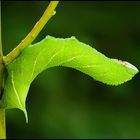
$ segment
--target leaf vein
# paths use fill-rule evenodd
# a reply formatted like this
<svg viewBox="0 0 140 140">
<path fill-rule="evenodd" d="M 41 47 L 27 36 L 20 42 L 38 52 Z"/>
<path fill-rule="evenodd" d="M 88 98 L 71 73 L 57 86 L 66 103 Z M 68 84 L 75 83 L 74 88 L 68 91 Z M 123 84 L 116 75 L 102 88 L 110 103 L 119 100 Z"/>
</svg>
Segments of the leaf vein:
<svg viewBox="0 0 140 140">
<path fill-rule="evenodd" d="M 11 80 L 14 91 L 15 94 L 17 98 L 18 102 L 21 107 L 22 108 L 23 108 L 22 104 L 17 91 L 15 85 L 13 78 L 13 72 L 12 70 L 11 76 Z"/>
</svg>

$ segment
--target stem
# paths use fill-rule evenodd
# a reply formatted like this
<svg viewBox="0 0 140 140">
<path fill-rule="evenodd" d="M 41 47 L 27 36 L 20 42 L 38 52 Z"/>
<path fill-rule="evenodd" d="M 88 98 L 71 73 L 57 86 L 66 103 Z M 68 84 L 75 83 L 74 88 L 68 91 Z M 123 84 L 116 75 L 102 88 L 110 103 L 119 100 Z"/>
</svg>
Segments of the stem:
<svg viewBox="0 0 140 140">
<path fill-rule="evenodd" d="M 4 85 L 4 77 L 3 79 L 4 75 L 3 77 L 4 67 L 3 59 L 2 44 L 1 29 L 1 0 L 0 3 L 0 98 L 1 96 Z M 5 118 L 5 109 L 0 109 L 0 139 L 6 139 L 6 133 Z"/>
<path fill-rule="evenodd" d="M 47 22 L 48 22 L 51 17 L 55 15 L 56 11 L 55 13 L 55 8 L 56 8 L 59 1 L 51 1 L 49 5 L 40 19 L 35 25 L 31 31 L 19 45 L 14 49 L 6 56 L 4 57 L 4 61 L 6 64 L 12 62 L 20 53 L 22 49 L 23 49 L 32 43 L 35 39 L 39 33 L 43 28 Z"/>
<path fill-rule="evenodd" d="M 5 122 L 5 109 L 0 109 L 0 139 L 6 139 L 6 134 L 5 129 L 6 131 Z"/>
<path fill-rule="evenodd" d="M 3 57 L 2 44 L 2 40 L 1 31 L 2 33 L 1 28 L 1 0 L 0 3 L 0 57 Z"/>
</svg>

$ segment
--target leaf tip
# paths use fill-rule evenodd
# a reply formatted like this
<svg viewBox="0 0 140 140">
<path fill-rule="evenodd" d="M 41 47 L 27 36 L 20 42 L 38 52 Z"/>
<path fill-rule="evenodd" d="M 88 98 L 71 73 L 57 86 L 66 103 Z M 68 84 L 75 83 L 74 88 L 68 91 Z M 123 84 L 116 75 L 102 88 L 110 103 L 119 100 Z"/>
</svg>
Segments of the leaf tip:
<svg viewBox="0 0 140 140">
<path fill-rule="evenodd" d="M 23 110 L 25 117 L 26 123 L 28 123 L 28 117 L 27 110 L 25 109 Z"/>
<path fill-rule="evenodd" d="M 125 66 L 126 69 L 129 74 L 134 75 L 138 73 L 139 71 L 135 66 L 128 62 L 127 61 L 117 60 L 117 62 Z"/>
<path fill-rule="evenodd" d="M 133 75 L 137 74 L 139 71 L 135 66 L 128 62 L 125 62 L 125 66 L 127 69 L 128 73 L 132 74 Z"/>
</svg>

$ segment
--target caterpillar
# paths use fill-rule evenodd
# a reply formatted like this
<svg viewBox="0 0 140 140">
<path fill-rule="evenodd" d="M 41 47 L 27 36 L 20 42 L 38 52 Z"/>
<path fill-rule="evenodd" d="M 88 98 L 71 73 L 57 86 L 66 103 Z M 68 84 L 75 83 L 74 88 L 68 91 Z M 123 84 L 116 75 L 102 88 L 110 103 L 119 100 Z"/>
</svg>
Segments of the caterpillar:
<svg viewBox="0 0 140 140">
<path fill-rule="evenodd" d="M 129 80 L 137 73 L 138 73 L 138 69 L 134 66 L 128 62 L 110 58 L 107 57 L 103 54 L 99 52 L 95 49 L 86 44 L 81 42 L 74 37 L 63 39 L 65 38 L 57 38 L 48 36 L 40 42 L 29 46 L 22 50 L 21 54 L 12 62 L 6 66 L 8 72 L 8 76 L 5 85 L 4 93 L 1 101 L 0 102 L 0 107 L 9 108 L 18 108 L 25 111 L 25 102 L 28 91 L 31 83 L 39 73 L 51 67 L 60 66 L 68 67 L 73 68 L 82 72 L 90 76 L 96 80 L 109 85 L 119 85 Z"/>
</svg>

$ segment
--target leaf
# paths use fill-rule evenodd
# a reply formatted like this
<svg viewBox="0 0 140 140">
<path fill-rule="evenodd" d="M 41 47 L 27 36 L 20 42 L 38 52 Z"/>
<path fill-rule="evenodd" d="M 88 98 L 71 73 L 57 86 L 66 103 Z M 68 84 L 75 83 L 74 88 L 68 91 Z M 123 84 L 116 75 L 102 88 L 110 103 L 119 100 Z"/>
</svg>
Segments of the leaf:
<svg viewBox="0 0 140 140">
<path fill-rule="evenodd" d="M 8 77 L 6 81 L 4 89 L 4 93 L 1 101 L 0 102 L 0 108 L 18 108 L 24 111 L 26 115 L 25 103 L 28 91 L 31 83 L 37 75 L 46 69 L 52 67 L 57 66 L 61 66 L 70 67 L 78 70 L 92 77 L 96 80 L 110 85 L 118 85 L 123 83 L 129 80 L 137 73 L 138 73 L 138 69 L 129 63 L 127 62 L 109 58 L 104 55 L 88 45 L 80 42 L 74 37 L 69 38 L 65 39 L 61 38 L 55 38 L 48 35 L 45 39 L 38 43 L 31 45 L 24 49 L 18 57 L 12 62 L 6 66 L 8 71 Z"/>
</svg>

